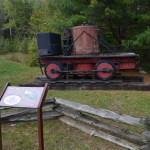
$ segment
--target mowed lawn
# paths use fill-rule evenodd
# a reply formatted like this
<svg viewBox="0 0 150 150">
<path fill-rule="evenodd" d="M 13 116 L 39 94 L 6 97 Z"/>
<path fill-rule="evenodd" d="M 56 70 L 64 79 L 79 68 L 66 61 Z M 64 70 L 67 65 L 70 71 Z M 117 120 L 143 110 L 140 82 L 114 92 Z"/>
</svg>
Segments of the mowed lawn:
<svg viewBox="0 0 150 150">
<path fill-rule="evenodd" d="M 13 85 L 17 85 L 22 82 L 27 82 L 32 81 L 34 80 L 34 76 L 42 75 L 41 74 L 40 69 L 37 67 L 28 67 L 24 65 L 20 64 L 10 61 L 9 61 L 2 57 L 0 57 L 0 89 L 2 89 L 6 82 L 10 82 Z"/>
<path fill-rule="evenodd" d="M 107 109 L 121 113 L 131 115 L 135 117 L 140 117 L 150 115 L 150 92 L 136 91 L 103 91 L 97 90 L 95 91 L 49 91 L 48 96 L 57 97 L 66 99 L 89 105 L 96 108 L 102 108 Z M 83 132 L 75 128 L 66 125 L 55 119 L 44 120 L 44 130 L 45 146 L 45 150 L 71 150 L 69 149 L 76 150 L 123 150 L 123 148 L 109 142 L 103 140 L 99 138 L 90 136 Z M 2 129 L 3 136 L 4 150 L 38 150 L 37 129 L 37 122 L 29 122 L 27 123 L 23 123 L 3 124 L 3 131 Z M 35 67 L 30 68 L 24 65 L 15 63 L 7 60 L 0 56 L 0 89 L 1 91 L 6 82 L 10 82 L 13 86 L 23 82 L 29 82 L 33 81 L 35 76 L 41 75 L 40 69 Z M 115 125 L 134 131 L 140 132 L 140 130 L 125 125 L 119 124 Z"/>
</svg>

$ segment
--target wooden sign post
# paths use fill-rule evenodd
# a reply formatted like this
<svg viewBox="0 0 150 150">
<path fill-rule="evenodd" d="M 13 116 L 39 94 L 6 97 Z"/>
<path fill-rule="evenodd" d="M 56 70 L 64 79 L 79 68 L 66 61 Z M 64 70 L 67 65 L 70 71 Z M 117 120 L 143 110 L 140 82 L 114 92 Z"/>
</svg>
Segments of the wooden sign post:
<svg viewBox="0 0 150 150">
<path fill-rule="evenodd" d="M 43 129 L 43 122 L 42 113 L 42 109 L 44 102 L 45 99 L 48 91 L 48 84 L 44 84 L 46 85 L 43 87 L 21 87 L 11 86 L 9 85 L 11 84 L 7 83 L 4 88 L 1 95 L 0 96 L 0 106 L 7 107 L 15 107 L 26 108 L 30 108 L 37 109 L 38 125 L 38 130 L 39 146 L 39 150 L 44 150 L 44 146 Z M 0 150 L 2 150 L 2 140 L 1 125 L 1 121 L 0 123 Z M 1 116 L 0 118 L 1 120 Z"/>
</svg>

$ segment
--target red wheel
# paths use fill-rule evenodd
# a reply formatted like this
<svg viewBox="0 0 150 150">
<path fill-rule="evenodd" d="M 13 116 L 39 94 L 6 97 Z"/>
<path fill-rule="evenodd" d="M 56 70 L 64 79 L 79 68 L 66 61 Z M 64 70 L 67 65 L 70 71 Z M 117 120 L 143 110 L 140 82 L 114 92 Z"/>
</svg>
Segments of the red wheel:
<svg viewBox="0 0 150 150">
<path fill-rule="evenodd" d="M 108 60 L 102 60 L 98 62 L 97 63 L 95 66 L 95 70 L 101 70 L 96 72 L 96 77 L 102 80 L 109 80 L 114 76 L 115 72 L 115 67 L 114 63 Z"/>
<path fill-rule="evenodd" d="M 58 80 L 62 78 L 63 74 L 62 72 L 58 72 L 60 71 L 64 70 L 63 69 L 62 65 L 58 62 L 56 61 L 50 61 L 52 62 L 48 62 L 45 67 L 45 76 L 46 74 L 47 78 L 50 78 L 48 79 L 55 81 L 53 80 Z"/>
</svg>

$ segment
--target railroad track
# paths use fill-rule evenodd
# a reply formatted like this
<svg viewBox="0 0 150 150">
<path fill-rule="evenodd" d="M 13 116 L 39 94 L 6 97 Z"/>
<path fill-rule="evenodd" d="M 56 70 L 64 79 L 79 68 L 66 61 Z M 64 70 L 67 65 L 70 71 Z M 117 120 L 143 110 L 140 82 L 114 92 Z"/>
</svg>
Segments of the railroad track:
<svg viewBox="0 0 150 150">
<path fill-rule="evenodd" d="M 21 83 L 20 86 L 27 86 L 31 87 L 36 86 L 44 86 L 45 83 L 48 83 L 49 87 L 49 89 L 56 90 L 128 90 L 145 91 L 150 91 L 150 83 L 147 83 L 143 82 L 143 77 L 137 76 L 122 76 L 117 77 L 112 80 L 106 81 L 97 80 L 83 79 L 75 79 L 65 80 L 51 81 L 44 76 L 38 76 L 40 77 L 35 77 L 35 81 L 33 82 L 25 83 Z"/>
</svg>

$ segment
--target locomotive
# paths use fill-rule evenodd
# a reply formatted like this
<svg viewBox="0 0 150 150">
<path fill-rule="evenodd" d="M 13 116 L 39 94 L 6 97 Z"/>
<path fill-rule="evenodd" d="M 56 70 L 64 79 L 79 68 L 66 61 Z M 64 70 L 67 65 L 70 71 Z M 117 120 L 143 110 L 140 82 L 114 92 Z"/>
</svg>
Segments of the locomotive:
<svg viewBox="0 0 150 150">
<path fill-rule="evenodd" d="M 38 57 L 40 65 L 44 65 L 44 70 L 46 77 L 52 81 L 60 80 L 61 78 L 69 79 L 69 77 L 80 79 L 78 78 L 87 78 L 94 79 L 96 78 L 104 81 L 109 80 L 113 78 L 115 74 L 119 73 L 123 70 L 138 69 L 139 59 L 139 55 L 134 53 L 115 53 L 112 49 L 99 39 L 99 27 L 95 26 L 84 23 L 82 25 L 74 27 L 70 29 L 64 29 L 63 36 L 63 41 L 61 41 L 61 35 L 54 33 L 38 33 L 37 35 L 38 53 Z M 102 46 L 107 52 L 101 52 Z"/>
</svg>

